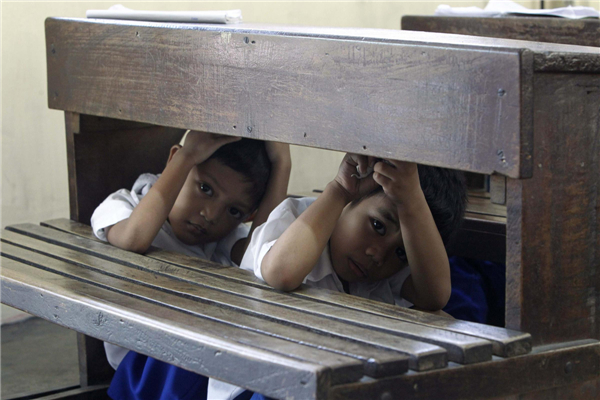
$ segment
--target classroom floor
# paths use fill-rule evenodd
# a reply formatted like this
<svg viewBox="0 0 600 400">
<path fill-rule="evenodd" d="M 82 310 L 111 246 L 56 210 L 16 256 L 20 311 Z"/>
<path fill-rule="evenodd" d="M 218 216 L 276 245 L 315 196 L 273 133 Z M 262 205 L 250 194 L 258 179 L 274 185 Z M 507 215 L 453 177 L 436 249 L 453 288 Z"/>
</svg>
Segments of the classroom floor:
<svg viewBox="0 0 600 400">
<path fill-rule="evenodd" d="M 1 326 L 1 365 L 0 398 L 5 399 L 20 397 L 24 394 L 46 392 L 79 384 L 76 332 L 38 318 L 30 318 L 17 323 Z"/>
</svg>

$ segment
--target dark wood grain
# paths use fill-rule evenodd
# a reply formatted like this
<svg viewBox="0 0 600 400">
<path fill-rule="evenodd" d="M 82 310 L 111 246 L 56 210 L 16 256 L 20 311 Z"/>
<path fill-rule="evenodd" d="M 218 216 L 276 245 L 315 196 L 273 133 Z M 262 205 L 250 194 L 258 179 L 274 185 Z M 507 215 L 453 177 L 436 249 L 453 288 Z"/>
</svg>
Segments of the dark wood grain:
<svg viewBox="0 0 600 400">
<path fill-rule="evenodd" d="M 240 343 L 236 339 L 245 340 L 250 336 L 246 330 L 240 337 L 236 333 L 239 329 L 205 320 L 190 318 L 189 314 L 177 311 L 55 274 L 3 257 L 2 280 L 3 303 L 16 306 L 50 321 L 151 356 L 197 373 L 222 379 L 277 398 L 299 397 L 304 398 L 324 398 L 330 383 L 331 368 L 302 361 Z M 60 261 L 46 260 L 46 266 Z M 115 336 L 116 332 L 129 333 Z"/>
<path fill-rule="evenodd" d="M 516 395 L 520 398 L 528 399 L 524 393 L 572 385 L 580 386 L 582 382 L 590 381 L 594 385 L 600 369 L 600 343 L 594 339 L 585 341 L 565 343 L 559 347 L 551 349 L 540 347 L 533 354 L 507 359 L 499 359 L 478 365 L 450 367 L 440 371 L 407 375 L 358 384 L 341 385 L 332 389 L 330 397 L 337 400 L 380 399 L 428 399 L 433 400 L 442 399 L 446 400 L 463 399 L 488 399 Z M 557 391 L 547 392 L 543 399 L 574 399 L 571 392 L 565 397 L 555 397 Z"/>
<path fill-rule="evenodd" d="M 160 265 L 147 261 L 150 256 L 183 267 L 179 269 L 170 268 L 166 273 L 207 285 L 212 281 L 208 276 L 202 277 L 201 273 L 232 279 L 244 284 L 230 284 L 225 281 L 216 281 L 215 285 L 221 289 L 230 291 L 277 304 L 282 303 L 306 312 L 317 313 L 355 324 L 364 323 L 371 327 L 392 332 L 396 331 L 395 327 L 400 326 L 398 321 L 390 322 L 389 318 L 439 329 L 448 330 L 453 335 L 464 334 L 489 340 L 493 343 L 494 353 L 504 356 L 510 356 L 527 352 L 530 348 L 530 337 L 526 334 L 478 324 L 467 323 L 365 299 L 340 293 L 313 288 L 303 285 L 301 290 L 290 293 L 298 299 L 289 302 L 263 282 L 255 278 L 252 274 L 237 268 L 227 268 L 195 258 L 156 249 L 151 251 L 147 257 L 136 255 L 96 241 L 78 241 L 70 235 L 56 233 L 33 225 L 10 226 L 12 230 L 64 246 L 67 245 L 80 251 L 89 251 L 98 256 L 104 256 L 111 260 L 120 260 L 134 266 L 146 268 L 155 271 L 162 271 Z M 85 235 L 91 235 L 90 228 L 67 220 L 54 220 L 45 223 L 53 226 Z M 387 317 L 383 319 L 365 315 L 359 311 L 365 311 Z M 269 289 L 268 293 L 253 291 L 248 284 L 264 289 Z"/>
<path fill-rule="evenodd" d="M 225 292 L 217 280 L 188 271 L 185 276 L 176 274 L 175 267 L 164 264 L 153 270 L 139 265 L 135 268 L 130 268 L 78 252 L 36 241 L 32 242 L 22 235 L 16 235 L 6 231 L 2 239 L 6 247 L 13 243 L 47 255 L 125 280 L 139 283 L 160 290 L 155 296 L 159 298 L 163 296 L 162 292 L 178 295 L 202 302 L 203 311 L 193 311 L 198 315 L 221 319 L 218 314 L 227 314 L 223 309 L 231 310 L 232 317 L 226 321 L 236 323 L 237 313 L 247 314 L 286 325 L 395 351 L 409 356 L 411 369 L 424 370 L 445 367 L 447 358 L 446 353 L 439 347 L 428 342 L 443 346 L 457 358 L 463 362 L 474 362 L 491 358 L 491 344 L 454 334 L 454 338 L 447 334 L 420 326 L 397 322 L 398 328 L 393 331 L 394 335 L 368 329 L 369 325 L 357 326 L 333 320 L 326 314 L 322 317 L 300 312 L 280 306 L 294 301 L 283 294 L 270 293 L 255 289 L 247 291 L 246 296 L 242 297 Z M 188 310 L 190 301 L 173 299 L 167 303 L 185 303 Z M 211 313 L 204 308 L 209 304 L 221 308 Z M 248 321 L 253 329 L 260 329 L 260 322 Z M 261 301 L 270 294 L 276 297 L 269 302 Z M 408 339 L 404 337 L 418 337 L 419 333 L 423 336 L 417 341 Z M 108 279 L 95 275 L 96 282 Z M 115 283 L 105 283 L 105 287 L 115 287 Z M 79 274 L 77 270 L 70 269 L 69 274 Z M 313 342 L 314 347 L 319 347 L 319 342 Z M 3 253 L 12 254 L 3 248 Z M 128 288 L 129 293 L 136 288 Z M 77 275 L 78 279 L 84 278 Z M 27 257 L 23 254 L 19 257 Z"/>
<path fill-rule="evenodd" d="M 72 207 L 71 218 L 88 224 L 93 211 L 108 195 L 122 188 L 129 189 L 141 173 L 161 173 L 167 161 L 170 147 L 178 143 L 184 134 L 183 130 L 117 120 L 108 118 L 99 118 L 87 115 L 79 115 L 80 133 L 72 134 L 67 131 L 68 158 L 73 166 L 69 168 L 70 196 Z M 72 209 L 74 203 L 77 209 Z"/>
<path fill-rule="evenodd" d="M 470 17 L 416 16 L 403 16 L 401 22 L 401 29 L 405 30 L 435 32 L 512 39 L 586 46 L 600 47 L 600 22 L 596 19 L 574 19 L 543 17 L 518 17 L 496 18 Z"/>
<path fill-rule="evenodd" d="M 356 39 L 330 40 L 335 36 L 311 35 L 309 30 L 302 35 L 243 27 L 120 22 L 112 24 L 90 20 L 64 20 L 51 18 L 46 21 L 48 60 L 49 104 L 53 108 L 100 116 L 263 139 L 404 160 L 483 173 L 497 172 L 513 177 L 527 177 L 531 172 L 530 143 L 531 128 L 522 117 L 531 110 L 524 93 L 531 62 L 528 52 L 514 46 L 433 42 L 381 38 L 369 41 L 365 36 Z M 404 36 L 400 31 L 391 36 Z"/>
<path fill-rule="evenodd" d="M 600 309 L 598 305 L 600 289 L 600 276 L 597 271 L 600 264 L 600 218 L 598 212 L 600 208 L 600 74 L 540 74 L 535 77 L 535 171 L 532 179 L 519 181 L 509 179 L 507 214 L 507 293 L 506 322 L 508 327 L 525 330 L 531 333 L 535 343 L 542 344 L 600 336 Z"/>
<path fill-rule="evenodd" d="M 36 247 L 32 250 L 83 268 L 74 268 L 62 264 L 60 272 L 87 281 L 95 277 L 90 283 L 100 284 L 107 289 L 129 294 L 171 307 L 175 307 L 202 318 L 207 318 L 287 340 L 360 360 L 364 365 L 364 374 L 375 377 L 404 373 L 409 365 L 407 357 L 392 351 L 384 351 L 379 345 L 371 346 L 342 339 L 333 336 L 316 334 L 317 329 L 313 330 L 302 327 L 291 328 L 285 319 L 281 321 L 282 312 L 277 312 L 273 315 L 263 316 L 267 309 L 252 306 L 251 301 L 247 300 L 237 303 L 237 307 L 227 307 L 226 301 L 218 301 L 223 298 L 222 294 L 213 292 L 213 297 L 205 298 L 210 292 L 197 287 L 192 287 L 181 280 L 167 279 L 163 277 L 115 264 L 104 260 L 100 261 L 84 254 L 62 248 L 56 249 L 46 243 L 33 243 Z M 31 249 L 32 242 L 25 237 L 13 241 L 10 232 L 5 232 L 7 236 L 5 243 L 11 243 Z M 34 262 L 31 258 L 23 259 L 24 255 L 19 256 L 7 251 L 7 256 L 17 257 L 22 261 Z M 429 346 L 421 345 L 422 353 L 427 358 L 425 351 Z M 108 278 L 97 273 L 109 274 Z M 148 287 L 159 289 L 153 291 Z M 117 279 L 127 280 L 122 282 Z"/>
<path fill-rule="evenodd" d="M 99 273 L 99 269 L 88 268 L 83 262 L 90 257 L 83 256 L 81 262 L 76 261 L 80 253 L 61 255 L 43 252 L 37 253 L 3 242 L 3 255 L 14 260 L 81 281 L 158 305 L 181 311 L 205 320 L 226 323 L 223 333 L 237 342 L 281 354 L 295 359 L 309 362 L 331 368 L 331 384 L 355 381 L 363 377 L 363 362 L 339 353 L 326 351 L 317 346 L 305 346 L 302 342 L 287 340 L 287 334 L 279 337 L 261 325 L 261 321 L 255 321 L 245 324 L 244 310 L 236 310 L 219 307 L 222 303 L 207 301 L 201 297 L 202 292 L 196 297 L 185 291 L 186 284 L 172 280 L 167 280 L 154 276 L 155 281 L 165 286 L 151 285 L 147 282 L 152 280 L 152 275 L 138 271 L 128 275 L 126 270 L 122 278 L 114 275 L 116 271 L 110 263 L 103 261 L 102 266 L 107 269 L 105 274 Z M 125 334 L 122 332 L 113 332 L 113 335 Z M 149 280 L 142 280 L 144 276 L 150 276 Z"/>
</svg>

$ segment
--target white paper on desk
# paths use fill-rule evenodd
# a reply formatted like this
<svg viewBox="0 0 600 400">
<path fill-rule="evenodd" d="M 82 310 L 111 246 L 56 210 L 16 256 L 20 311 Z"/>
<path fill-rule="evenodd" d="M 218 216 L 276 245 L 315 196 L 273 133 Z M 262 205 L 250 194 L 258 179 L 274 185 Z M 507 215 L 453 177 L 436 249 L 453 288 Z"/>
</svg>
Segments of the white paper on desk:
<svg viewBox="0 0 600 400">
<path fill-rule="evenodd" d="M 509 0 L 490 0 L 484 10 L 478 7 L 451 7 L 448 5 L 439 5 L 434 14 L 434 15 L 443 16 L 491 17 L 501 17 L 509 15 L 522 15 L 551 16 L 575 19 L 584 18 L 600 18 L 600 13 L 591 7 L 573 6 L 551 9 L 530 9 Z"/>
<path fill-rule="evenodd" d="M 210 23 L 227 24 L 238 23 L 242 21 L 241 10 L 211 11 L 144 11 L 132 10 L 120 5 L 115 5 L 106 10 L 87 10 L 86 14 L 86 18 L 112 19 L 137 20 L 145 21 L 168 22 L 203 23 Z"/>
</svg>

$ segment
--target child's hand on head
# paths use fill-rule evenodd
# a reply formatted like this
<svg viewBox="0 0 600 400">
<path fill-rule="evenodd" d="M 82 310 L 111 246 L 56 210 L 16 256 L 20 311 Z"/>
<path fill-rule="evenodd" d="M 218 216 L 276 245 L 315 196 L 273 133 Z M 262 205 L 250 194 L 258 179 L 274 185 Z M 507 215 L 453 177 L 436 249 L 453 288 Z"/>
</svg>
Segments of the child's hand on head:
<svg viewBox="0 0 600 400">
<path fill-rule="evenodd" d="M 369 193 L 377 187 L 377 182 L 374 181 L 371 173 L 363 178 L 358 176 L 367 173 L 369 167 L 372 167 L 376 160 L 374 157 L 363 156 L 355 154 L 347 153 L 340 165 L 337 175 L 334 180 L 345 192 L 348 200 L 351 201 L 359 198 Z"/>
<path fill-rule="evenodd" d="M 196 165 L 204 162 L 216 151 L 221 147 L 226 144 L 241 140 L 242 137 L 228 136 L 205 132 L 193 131 L 189 131 L 185 139 L 184 145 L 180 150 L 181 154 L 190 158 Z"/>
<path fill-rule="evenodd" d="M 377 162 L 374 167 L 373 180 L 382 186 L 385 193 L 395 204 L 399 206 L 411 204 L 411 200 L 421 190 L 418 173 L 417 164 L 409 162 L 405 162 L 396 160 L 386 160 Z"/>
</svg>

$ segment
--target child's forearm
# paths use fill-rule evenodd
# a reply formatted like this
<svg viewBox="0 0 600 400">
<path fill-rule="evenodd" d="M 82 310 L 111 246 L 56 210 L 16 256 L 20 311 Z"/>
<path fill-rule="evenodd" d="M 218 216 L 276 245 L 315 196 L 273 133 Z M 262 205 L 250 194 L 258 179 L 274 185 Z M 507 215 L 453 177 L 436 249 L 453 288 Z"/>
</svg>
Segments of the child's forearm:
<svg viewBox="0 0 600 400">
<path fill-rule="evenodd" d="M 232 249 L 231 254 L 232 261 L 239 265 L 248 246 L 254 230 L 259 226 L 266 222 L 270 214 L 282 201 L 286 199 L 291 168 L 291 162 L 287 160 L 272 166 L 271 174 L 262 200 L 255 214 L 250 231 L 247 238 L 237 242 Z"/>
<path fill-rule="evenodd" d="M 411 277 L 404 285 L 402 295 L 418 307 L 427 310 L 439 310 L 445 306 L 450 296 L 451 286 L 449 263 L 445 247 L 435 224 L 433 217 L 421 192 L 417 194 L 423 198 L 411 203 L 411 208 L 402 207 L 398 209 L 401 222 L 402 236 L 411 271 Z"/>
<path fill-rule="evenodd" d="M 284 232 L 263 259 L 261 266 L 261 273 L 266 282 L 277 289 L 288 291 L 297 288 L 314 267 L 326 246 L 338 220 L 344 208 L 349 201 L 343 189 L 335 182 L 331 182 L 317 200 L 306 209 Z"/>
<path fill-rule="evenodd" d="M 166 220 L 187 177 L 189 172 L 195 165 L 193 161 L 182 152 L 178 151 L 173 157 L 157 181 L 134 209 L 130 217 L 112 226 L 107 233 L 107 238 L 110 243 L 121 248 L 139 253 L 143 253 L 148 249 Z"/>
</svg>

